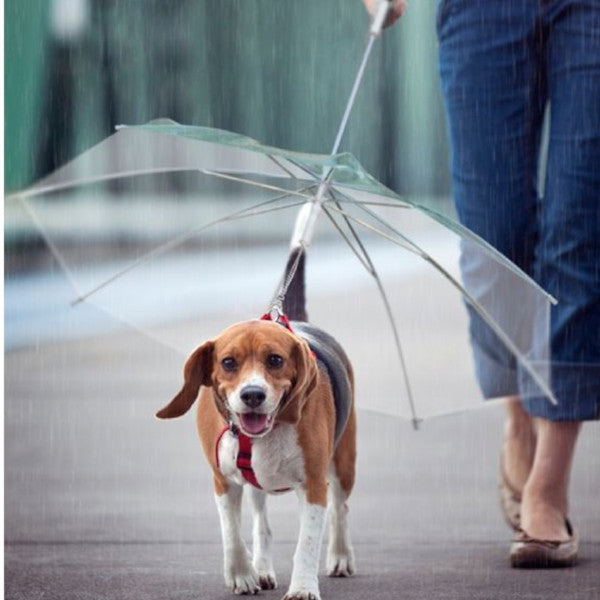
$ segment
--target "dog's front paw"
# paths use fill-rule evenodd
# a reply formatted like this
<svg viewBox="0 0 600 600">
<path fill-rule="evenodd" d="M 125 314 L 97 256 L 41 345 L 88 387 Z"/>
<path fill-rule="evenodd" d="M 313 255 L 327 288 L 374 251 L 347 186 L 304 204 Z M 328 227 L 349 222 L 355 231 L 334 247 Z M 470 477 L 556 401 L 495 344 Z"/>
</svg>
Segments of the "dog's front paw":
<svg viewBox="0 0 600 600">
<path fill-rule="evenodd" d="M 348 577 L 354 574 L 355 570 L 354 558 L 352 550 L 347 553 L 329 553 L 327 559 L 327 574 L 331 577 Z"/>
<path fill-rule="evenodd" d="M 229 569 L 225 571 L 225 581 L 227 586 L 234 594 L 239 595 L 257 594 L 261 589 L 261 585 L 258 575 L 252 566 L 248 566 L 247 568 Z"/>
<path fill-rule="evenodd" d="M 321 600 L 320 595 L 317 593 L 306 591 L 288 591 L 288 593 L 284 596 L 283 600 Z"/>
<path fill-rule="evenodd" d="M 271 590 L 277 588 L 277 582 L 272 562 L 270 558 L 259 558 L 254 558 L 253 564 L 254 568 L 258 574 L 259 584 L 263 590 Z"/>
<path fill-rule="evenodd" d="M 262 590 L 271 590 L 276 589 L 277 585 L 277 581 L 274 572 L 264 573 L 259 573 L 259 584 Z"/>
</svg>

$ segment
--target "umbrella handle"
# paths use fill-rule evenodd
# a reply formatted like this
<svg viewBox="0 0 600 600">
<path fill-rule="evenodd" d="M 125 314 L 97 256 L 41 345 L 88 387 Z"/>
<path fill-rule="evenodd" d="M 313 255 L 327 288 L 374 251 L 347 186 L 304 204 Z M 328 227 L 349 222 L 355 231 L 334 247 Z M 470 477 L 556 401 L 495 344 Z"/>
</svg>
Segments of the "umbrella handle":
<svg viewBox="0 0 600 600">
<path fill-rule="evenodd" d="M 392 4 L 392 0 L 380 0 L 376 11 L 373 17 L 369 31 L 369 35 L 376 37 L 380 35 Z"/>
</svg>

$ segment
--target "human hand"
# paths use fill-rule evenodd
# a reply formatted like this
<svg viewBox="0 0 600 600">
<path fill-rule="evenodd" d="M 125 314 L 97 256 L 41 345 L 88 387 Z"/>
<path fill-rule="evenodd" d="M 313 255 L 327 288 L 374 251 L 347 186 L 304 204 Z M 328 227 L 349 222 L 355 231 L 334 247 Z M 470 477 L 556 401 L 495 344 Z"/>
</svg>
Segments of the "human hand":
<svg viewBox="0 0 600 600">
<path fill-rule="evenodd" d="M 388 12 L 384 27 L 388 27 L 394 24 L 403 14 L 407 6 L 406 0 L 391 0 L 391 5 Z M 379 5 L 380 1 L 387 1 L 385 0 L 362 0 L 367 10 L 372 17 L 375 14 Z"/>
</svg>

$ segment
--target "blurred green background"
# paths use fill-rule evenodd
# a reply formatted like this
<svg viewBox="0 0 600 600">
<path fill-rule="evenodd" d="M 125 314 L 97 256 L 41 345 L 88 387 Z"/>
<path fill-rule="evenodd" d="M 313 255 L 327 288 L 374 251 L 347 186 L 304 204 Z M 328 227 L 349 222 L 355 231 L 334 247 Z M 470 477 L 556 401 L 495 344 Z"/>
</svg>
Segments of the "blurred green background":
<svg viewBox="0 0 600 600">
<path fill-rule="evenodd" d="M 184 123 L 217 127 L 239 132 L 269 144 L 304 151 L 329 153 L 366 41 L 368 18 L 360 0 L 5 0 L 5 186 L 8 191 L 24 187 L 111 134 L 116 124 L 134 124 L 165 116 Z M 341 149 L 351 151 L 371 173 L 400 193 L 418 196 L 448 195 L 447 149 L 442 108 L 438 90 L 435 27 L 435 0 L 412 2 L 405 17 L 377 43 Z"/>
</svg>

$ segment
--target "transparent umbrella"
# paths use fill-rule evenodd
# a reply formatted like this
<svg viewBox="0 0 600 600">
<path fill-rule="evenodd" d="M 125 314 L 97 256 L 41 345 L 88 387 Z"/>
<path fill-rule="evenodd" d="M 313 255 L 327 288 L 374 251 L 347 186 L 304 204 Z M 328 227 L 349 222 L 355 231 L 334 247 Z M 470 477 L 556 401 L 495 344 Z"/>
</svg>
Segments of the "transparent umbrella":
<svg viewBox="0 0 600 600">
<path fill-rule="evenodd" d="M 356 363 L 359 407 L 419 419 L 481 405 L 470 353 L 466 304 L 481 318 L 515 357 L 516 365 L 530 376 L 532 392 L 541 392 L 554 402 L 547 374 L 548 318 L 552 298 L 494 249 L 441 211 L 401 198 L 370 176 L 350 154 L 314 155 L 273 148 L 246 137 L 219 130 L 156 121 L 143 126 L 121 127 L 116 133 L 38 183 L 9 198 L 25 207 L 74 287 L 73 310 L 84 300 L 185 355 L 203 339 L 216 335 L 217 315 L 235 320 L 258 317 L 272 306 L 287 254 L 287 244 L 299 206 L 307 222 L 318 198 L 325 218 L 320 220 L 308 258 L 308 297 L 311 320 L 338 337 Z M 463 277 L 459 263 L 461 252 L 477 257 L 479 277 Z M 361 370 L 381 372 L 381 389 L 361 389 Z M 481 277 L 495 280 L 494 294 L 481 294 Z M 117 190 L 107 191 L 107 182 L 122 182 Z"/>
<path fill-rule="evenodd" d="M 311 251 L 308 275 L 311 320 L 337 336 L 355 360 L 359 407 L 410 417 L 416 425 L 418 419 L 478 405 L 479 395 L 469 349 L 468 320 L 465 305 L 488 326 L 515 359 L 510 368 L 523 370 L 530 385 L 519 393 L 541 393 L 555 403 L 548 376 L 548 327 L 551 298 L 521 271 L 481 239 L 437 210 L 403 199 L 370 176 L 352 155 L 338 151 L 372 46 L 383 27 L 390 5 L 386 0 L 378 5 L 365 51 L 330 155 L 307 154 L 266 146 L 244 136 L 220 130 L 182 125 L 166 120 L 124 128 L 35 185 L 13 196 L 33 219 L 75 290 L 74 309 L 85 300 L 164 344 L 187 354 L 202 339 L 215 335 L 216 314 L 235 320 L 252 318 L 281 303 L 287 284 L 280 282 L 272 299 L 268 292 L 278 280 L 288 254 L 285 241 L 294 230 L 293 243 L 306 252 L 313 241 L 318 217 L 324 212 L 334 236 L 317 235 Z M 380 389 L 361 389 L 361 370 L 379 372 Z M 459 264 L 461 253 L 468 253 L 476 271 L 463 277 Z M 157 200 L 157 189 L 173 196 L 173 189 L 185 190 L 166 202 Z M 232 237 L 226 229 L 243 220 L 245 226 Z M 188 319 L 196 324 L 171 327 L 164 324 Z M 111 201 L 99 203 L 112 181 Z M 301 207 L 294 227 L 292 209 Z M 336 240 L 351 250 L 344 254 Z M 373 292 L 384 300 L 376 303 Z"/>
</svg>

